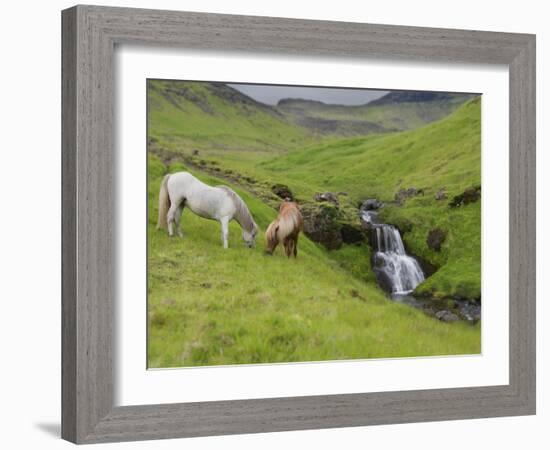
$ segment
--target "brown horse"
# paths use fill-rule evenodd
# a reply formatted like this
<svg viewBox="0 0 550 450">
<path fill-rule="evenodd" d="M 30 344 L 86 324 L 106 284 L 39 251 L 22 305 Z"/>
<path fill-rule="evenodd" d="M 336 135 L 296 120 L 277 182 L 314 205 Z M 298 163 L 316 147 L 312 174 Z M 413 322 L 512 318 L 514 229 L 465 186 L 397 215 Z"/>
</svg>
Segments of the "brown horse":
<svg viewBox="0 0 550 450">
<path fill-rule="evenodd" d="M 303 219 L 298 205 L 294 202 L 285 201 L 281 204 L 277 218 L 270 224 L 266 231 L 266 237 L 267 253 L 272 254 L 279 243 L 283 242 L 287 258 L 293 254 L 295 258 L 297 255 L 297 248 L 298 236 L 303 227 Z"/>
</svg>

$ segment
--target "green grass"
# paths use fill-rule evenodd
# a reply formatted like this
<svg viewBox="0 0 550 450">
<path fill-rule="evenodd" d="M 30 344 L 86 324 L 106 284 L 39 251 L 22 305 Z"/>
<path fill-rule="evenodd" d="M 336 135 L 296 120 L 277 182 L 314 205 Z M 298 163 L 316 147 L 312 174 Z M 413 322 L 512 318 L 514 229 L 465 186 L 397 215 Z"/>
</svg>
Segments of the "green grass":
<svg viewBox="0 0 550 450">
<path fill-rule="evenodd" d="M 333 140 L 292 152 L 261 164 L 263 169 L 292 181 L 299 190 L 309 194 L 321 187 L 334 190 L 343 190 L 357 198 L 370 195 L 390 201 L 399 188 L 413 186 L 427 189 L 430 194 L 444 185 L 450 194 L 457 194 L 466 187 L 480 182 L 480 105 L 478 99 L 469 102 L 449 117 L 416 130 L 389 134 L 372 135 L 365 137 Z"/>
<path fill-rule="evenodd" d="M 347 192 L 340 197 L 342 210 L 355 215 L 358 201 L 375 197 L 387 203 L 381 213 L 383 220 L 401 228 L 406 247 L 440 269 L 417 288 L 417 294 L 446 298 L 453 297 L 480 298 L 481 201 L 455 209 L 448 206 L 448 200 L 468 187 L 480 185 L 480 99 L 476 99 L 461 106 L 452 102 L 379 105 L 371 108 L 334 107 L 308 111 L 315 117 L 345 121 L 366 120 L 387 129 L 410 129 L 406 131 L 347 138 L 341 136 L 323 137 L 294 122 L 290 114 L 284 115 L 209 83 L 174 83 L 158 80 L 149 82 L 148 97 L 149 180 L 148 265 L 148 367 L 163 367 L 465 354 L 480 353 L 480 325 L 444 324 L 411 307 L 391 302 L 376 284 L 370 265 L 371 250 L 367 244 L 345 245 L 338 251 L 328 251 L 301 235 L 298 260 L 286 260 L 280 248 L 272 258 L 263 253 L 262 231 L 276 215 L 270 186 L 276 183 L 287 184 L 301 202 L 311 202 L 316 191 Z M 256 250 L 246 249 L 240 238 L 240 228 L 233 222 L 230 227 L 230 249 L 222 249 L 219 224 L 185 211 L 181 222 L 186 237 L 169 239 L 165 232 L 156 230 L 158 186 L 165 172 L 189 170 L 208 184 L 230 184 L 245 200 L 261 229 Z M 437 227 L 448 233 L 440 252 L 429 249 L 426 242 L 428 231 Z M 392 202 L 397 190 L 414 186 L 425 194 L 406 200 L 401 206 Z M 436 201 L 433 195 L 444 186 L 449 199 Z M 455 110 L 441 121 L 432 121 Z M 232 181 L 219 177 L 225 173 Z"/>
<path fill-rule="evenodd" d="M 480 325 L 470 326 L 464 323 L 445 324 L 429 317 L 414 308 L 390 302 L 375 284 L 365 267 L 368 262 L 369 249 L 365 246 L 346 246 L 339 252 L 328 252 L 301 235 L 298 259 L 287 260 L 279 249 L 272 257 L 265 255 L 260 237 L 256 249 L 245 248 L 240 238 L 240 228 L 233 222 L 230 227 L 230 249 L 222 249 L 219 223 L 197 217 L 189 211 L 184 211 L 182 219 L 184 238 L 169 238 L 165 232 L 156 230 L 158 188 L 166 169 L 159 159 L 150 154 L 148 176 L 148 367 L 167 367 L 350 359 L 365 358 L 474 354 L 480 352 Z M 262 230 L 276 216 L 276 211 L 237 186 L 232 186 L 243 197 Z M 195 176 L 212 185 L 221 184 L 221 180 L 195 172 Z M 182 164 L 171 166 L 170 171 L 186 169 Z"/>
<path fill-rule="evenodd" d="M 481 201 L 458 208 L 449 208 L 449 200 L 469 187 L 481 185 L 481 118 L 480 97 L 470 101 L 446 118 L 415 130 L 362 137 L 331 139 L 282 154 L 272 155 L 266 153 L 259 156 L 243 152 L 211 152 L 209 158 L 220 166 L 242 174 L 250 174 L 266 187 L 275 183 L 286 183 L 300 201 L 311 201 L 317 191 L 347 192 L 347 197 L 341 197 L 343 207 L 352 210 L 365 198 L 378 198 L 387 204 L 381 213 L 382 220 L 399 226 L 408 250 L 437 266 L 440 270 L 417 288 L 417 293 L 441 298 L 448 297 L 481 298 Z M 447 236 L 440 253 L 430 249 L 427 244 L 428 232 L 436 227 L 445 231 Z M 392 202 L 399 189 L 413 187 L 424 190 L 422 195 L 408 199 L 400 206 Z M 348 259 L 348 250 L 344 249 L 330 256 L 341 261 Z M 442 188 L 446 189 L 447 200 L 437 201 L 434 195 Z M 363 267 L 363 277 L 373 277 L 369 267 Z"/>
<path fill-rule="evenodd" d="M 269 109 L 237 102 L 229 102 L 222 96 L 227 94 L 224 89 L 208 83 L 194 82 L 177 83 L 161 80 L 149 80 L 147 93 L 148 97 L 148 137 L 153 139 L 159 148 L 179 152 L 188 152 L 196 149 L 207 150 L 212 149 L 231 150 L 278 151 L 297 147 L 313 141 L 313 137 L 309 131 L 288 122 L 283 116 L 272 113 Z"/>
<path fill-rule="evenodd" d="M 467 103 L 447 118 L 412 131 L 330 141 L 315 145 L 261 162 L 255 171 L 256 175 L 288 184 L 299 197 L 311 199 L 316 191 L 347 191 L 349 203 L 354 206 L 364 198 L 378 198 L 387 203 L 381 214 L 384 221 L 395 224 L 403 231 L 404 241 L 409 250 L 438 266 L 438 272 L 418 288 L 416 292 L 441 297 L 454 297 L 479 298 L 481 289 L 481 201 L 458 208 L 449 208 L 448 199 L 463 192 L 466 188 L 481 185 L 480 98 Z M 431 251 L 426 242 L 428 232 L 438 226 L 448 234 L 440 252 Z M 391 203 L 399 189 L 409 187 L 423 189 L 424 194 L 410 199 L 400 206 Z M 435 193 L 444 187 L 449 198 L 444 201 L 435 201 Z"/>
</svg>

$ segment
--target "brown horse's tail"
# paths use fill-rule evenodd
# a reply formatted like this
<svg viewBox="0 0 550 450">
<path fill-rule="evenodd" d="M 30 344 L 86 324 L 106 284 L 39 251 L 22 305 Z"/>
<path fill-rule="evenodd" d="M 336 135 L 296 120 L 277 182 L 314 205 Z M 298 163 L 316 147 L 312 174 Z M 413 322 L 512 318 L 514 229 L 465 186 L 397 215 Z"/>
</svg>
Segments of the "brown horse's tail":
<svg viewBox="0 0 550 450">
<path fill-rule="evenodd" d="M 167 229 L 167 217 L 168 211 L 170 207 L 170 200 L 167 188 L 167 182 L 170 176 L 171 175 L 166 175 L 163 179 L 161 183 L 159 194 L 159 203 L 158 214 L 157 229 Z"/>
</svg>

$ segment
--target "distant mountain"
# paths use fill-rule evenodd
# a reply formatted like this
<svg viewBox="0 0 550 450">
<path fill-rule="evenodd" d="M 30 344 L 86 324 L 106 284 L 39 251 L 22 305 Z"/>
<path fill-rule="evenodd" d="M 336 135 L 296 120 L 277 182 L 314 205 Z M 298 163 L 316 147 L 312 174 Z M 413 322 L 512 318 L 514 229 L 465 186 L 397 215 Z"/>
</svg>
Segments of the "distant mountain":
<svg viewBox="0 0 550 450">
<path fill-rule="evenodd" d="M 276 106 L 276 109 L 290 120 L 308 129 L 317 134 L 326 135 L 339 135 L 343 136 L 358 135 L 396 131 L 396 129 L 388 128 L 374 121 L 366 120 L 362 115 L 362 110 L 363 106 L 351 106 L 326 104 L 319 101 L 291 98 L 281 99 Z"/>
<path fill-rule="evenodd" d="M 355 106 L 326 104 L 319 101 L 292 98 L 282 99 L 274 106 L 264 104 L 223 83 L 161 80 L 148 80 L 148 119 L 149 143 L 157 153 L 191 152 L 202 149 L 212 151 L 227 150 L 286 151 L 303 147 L 327 136 L 332 137 L 360 136 L 406 130 L 420 127 L 449 115 L 472 96 L 461 94 L 426 92 L 395 91 L 367 104 Z"/>
<path fill-rule="evenodd" d="M 458 94 L 443 92 L 415 91 L 393 91 L 380 98 L 368 103 L 368 105 L 372 106 L 392 104 L 424 102 L 445 101 L 453 101 L 457 99 L 464 102 L 474 97 L 474 94 Z"/>
<path fill-rule="evenodd" d="M 461 105 L 471 99 L 474 95 L 431 92 L 399 91 L 393 91 L 378 99 L 363 105 L 358 106 L 326 104 L 319 101 L 291 98 L 280 100 L 276 106 L 279 111 L 293 121 L 317 134 L 347 136 L 398 131 L 413 129 L 442 118 L 452 113 Z"/>
</svg>

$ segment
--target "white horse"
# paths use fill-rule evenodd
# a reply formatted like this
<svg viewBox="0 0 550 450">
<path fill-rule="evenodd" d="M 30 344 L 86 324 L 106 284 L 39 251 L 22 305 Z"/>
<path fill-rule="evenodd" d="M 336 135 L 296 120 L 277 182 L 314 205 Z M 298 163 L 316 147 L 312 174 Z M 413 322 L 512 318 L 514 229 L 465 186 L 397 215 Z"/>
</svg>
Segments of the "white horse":
<svg viewBox="0 0 550 450">
<path fill-rule="evenodd" d="M 210 187 L 187 172 L 179 172 L 172 174 L 166 175 L 161 183 L 159 195 L 159 211 L 157 229 L 167 229 L 170 236 L 174 236 L 174 223 L 178 236 L 183 236 L 180 226 L 181 215 L 185 206 L 199 216 L 204 218 L 216 220 L 221 223 L 223 244 L 224 248 L 228 248 L 228 239 L 229 223 L 233 218 L 238 222 L 243 230 L 242 237 L 248 247 L 255 247 L 255 237 L 258 231 L 258 227 L 254 221 L 244 201 L 231 189 L 225 186 Z"/>
</svg>

